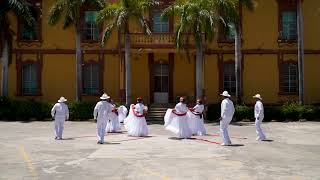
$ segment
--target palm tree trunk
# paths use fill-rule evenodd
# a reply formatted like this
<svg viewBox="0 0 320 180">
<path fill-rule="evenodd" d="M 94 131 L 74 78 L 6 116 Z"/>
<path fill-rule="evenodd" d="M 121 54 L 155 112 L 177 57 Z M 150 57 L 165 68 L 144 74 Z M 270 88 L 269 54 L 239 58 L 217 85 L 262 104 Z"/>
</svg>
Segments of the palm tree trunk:
<svg viewBox="0 0 320 180">
<path fill-rule="evenodd" d="M 130 34 L 126 32 L 125 35 L 125 74 L 126 94 L 126 104 L 129 105 L 131 104 L 131 71 L 131 66 L 130 51 L 131 45 L 130 38 Z"/>
<path fill-rule="evenodd" d="M 196 51 L 197 49 L 196 60 L 196 98 L 198 98 L 198 99 L 203 97 L 203 64 L 203 48 L 201 40 L 199 41 L 201 42 L 197 43 Z"/>
<path fill-rule="evenodd" d="M 81 101 L 82 87 L 82 60 L 81 43 L 81 31 L 79 23 L 76 23 L 76 57 L 76 101 Z"/>
<path fill-rule="evenodd" d="M 302 105 L 304 104 L 304 34 L 303 23 L 304 25 L 303 18 L 302 5 L 301 0 L 298 0 L 297 3 L 297 26 L 298 44 L 298 63 L 299 81 L 299 104 Z"/>
<path fill-rule="evenodd" d="M 242 56 L 241 49 L 242 45 L 241 44 L 241 30 L 240 23 L 236 23 L 235 26 L 236 26 L 235 41 L 235 70 L 236 88 L 236 100 L 237 104 L 241 103 L 241 95 L 242 89 L 241 84 L 241 69 L 242 71 L 241 64 Z"/>
<path fill-rule="evenodd" d="M 9 54 L 9 41 L 6 39 L 4 39 L 4 46 L 2 52 L 2 78 L 1 91 L 1 95 L 4 96 L 8 96 L 8 70 Z"/>
</svg>

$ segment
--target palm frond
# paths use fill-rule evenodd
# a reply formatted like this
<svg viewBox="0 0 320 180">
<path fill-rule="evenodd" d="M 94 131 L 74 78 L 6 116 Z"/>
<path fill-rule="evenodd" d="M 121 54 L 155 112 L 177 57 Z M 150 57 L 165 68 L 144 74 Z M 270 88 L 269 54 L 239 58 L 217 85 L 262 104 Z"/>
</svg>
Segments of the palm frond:
<svg viewBox="0 0 320 180">
<path fill-rule="evenodd" d="M 24 0 L 8 0 L 8 5 L 10 10 L 11 10 L 22 20 L 23 20 L 26 25 L 30 27 L 34 25 L 35 21 L 35 20 L 30 10 L 30 4 L 26 3 L 28 2 Z"/>
<path fill-rule="evenodd" d="M 53 25 L 57 24 L 57 23 L 61 17 L 62 14 L 65 10 L 67 3 L 67 1 L 63 0 L 57 0 L 57 2 L 53 5 L 49 11 L 49 16 L 48 23 L 49 25 Z"/>
</svg>

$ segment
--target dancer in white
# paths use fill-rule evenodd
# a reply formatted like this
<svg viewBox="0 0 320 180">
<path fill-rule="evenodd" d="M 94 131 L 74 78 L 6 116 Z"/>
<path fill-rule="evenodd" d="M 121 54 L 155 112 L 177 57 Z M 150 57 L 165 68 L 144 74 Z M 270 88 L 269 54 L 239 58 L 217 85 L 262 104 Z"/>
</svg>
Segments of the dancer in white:
<svg viewBox="0 0 320 180">
<path fill-rule="evenodd" d="M 109 103 L 106 101 L 111 97 L 104 93 L 100 98 L 100 100 L 96 105 L 94 109 L 94 113 L 93 114 L 95 120 L 96 118 L 97 122 L 97 130 L 98 144 L 104 144 L 104 139 L 109 113 L 111 113 L 113 106 Z"/>
<path fill-rule="evenodd" d="M 168 109 L 166 113 L 164 118 L 165 124 L 165 129 L 170 131 L 176 134 L 178 137 L 179 138 L 183 139 L 184 138 L 190 138 L 192 135 L 191 129 L 189 128 L 188 121 L 189 119 L 187 115 L 188 109 L 185 103 L 185 100 L 182 96 L 180 99 L 180 102 L 176 105 L 174 109 Z"/>
<path fill-rule="evenodd" d="M 128 117 L 124 119 L 124 125 L 127 131 L 129 136 L 136 136 L 140 137 L 147 136 L 148 134 L 148 129 L 145 117 L 148 109 L 147 110 L 147 106 L 144 106 L 142 98 L 138 97 L 140 98 L 137 98 L 137 104 L 132 104 L 130 107 L 130 109 Z"/>
<path fill-rule="evenodd" d="M 53 107 L 51 111 L 51 114 L 54 119 L 55 127 L 55 139 L 57 140 L 61 140 L 64 128 L 64 122 L 69 119 L 69 111 L 68 106 L 64 103 L 68 100 L 63 97 L 61 97 L 58 101 Z"/>
<path fill-rule="evenodd" d="M 190 129 L 191 129 L 193 135 L 197 135 L 202 136 L 206 135 L 206 130 L 204 126 L 204 120 L 203 116 L 204 106 L 201 99 L 198 99 L 197 101 L 197 105 L 192 108 L 190 108 L 190 112 L 189 110 L 187 114 L 189 119 L 189 121 L 188 119 Z"/>
<path fill-rule="evenodd" d="M 264 118 L 264 109 L 261 96 L 260 94 L 257 94 L 254 96 L 253 97 L 256 101 L 254 110 L 255 124 L 257 136 L 256 140 L 258 141 L 260 140 L 262 141 L 266 139 L 265 135 L 262 130 L 261 125 L 262 122 Z"/>
<path fill-rule="evenodd" d="M 123 123 L 125 118 L 126 118 L 126 117 L 128 113 L 128 109 L 123 105 L 121 105 L 121 106 L 117 108 L 118 114 L 118 118 L 120 123 Z"/>
<path fill-rule="evenodd" d="M 113 133 L 115 133 L 121 131 L 121 127 L 118 117 L 118 108 L 117 110 L 115 103 L 114 105 L 113 100 L 109 99 L 106 101 L 109 102 L 112 106 L 112 111 L 113 112 L 109 113 L 108 120 L 106 128 L 106 132 Z"/>
<path fill-rule="evenodd" d="M 220 133 L 222 137 L 223 143 L 220 145 L 225 146 L 231 145 L 231 142 L 228 131 L 228 126 L 230 123 L 233 117 L 235 111 L 233 103 L 230 99 L 231 96 L 229 95 L 227 91 L 225 91 L 220 95 L 224 97 L 223 101 L 221 103 L 221 108 L 220 127 Z"/>
</svg>

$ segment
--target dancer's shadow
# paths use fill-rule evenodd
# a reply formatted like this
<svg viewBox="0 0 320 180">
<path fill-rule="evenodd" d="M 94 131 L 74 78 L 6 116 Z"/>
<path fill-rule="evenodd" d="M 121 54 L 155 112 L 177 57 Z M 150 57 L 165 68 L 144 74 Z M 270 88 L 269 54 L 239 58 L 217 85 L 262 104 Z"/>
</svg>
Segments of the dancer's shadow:
<svg viewBox="0 0 320 180">
<path fill-rule="evenodd" d="M 275 140 L 268 139 L 266 139 L 261 141 L 265 142 L 273 142 Z"/>
<path fill-rule="evenodd" d="M 243 144 L 232 144 L 227 146 L 234 147 L 240 147 L 245 145 Z"/>
<path fill-rule="evenodd" d="M 62 141 L 67 140 L 75 140 L 75 138 L 71 138 L 73 137 L 69 138 L 63 138 L 59 140 L 64 140 Z"/>
<path fill-rule="evenodd" d="M 174 137 L 170 137 L 167 139 L 174 140 L 182 140 L 186 139 L 191 140 L 196 140 L 196 138 L 182 138 Z"/>
<path fill-rule="evenodd" d="M 114 142 L 105 142 L 101 145 L 118 145 L 122 143 Z"/>
</svg>

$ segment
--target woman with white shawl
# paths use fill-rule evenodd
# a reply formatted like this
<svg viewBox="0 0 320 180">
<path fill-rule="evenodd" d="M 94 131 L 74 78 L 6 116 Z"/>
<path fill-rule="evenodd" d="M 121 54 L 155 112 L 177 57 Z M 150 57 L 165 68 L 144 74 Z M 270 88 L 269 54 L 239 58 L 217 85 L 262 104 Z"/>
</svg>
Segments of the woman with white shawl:
<svg viewBox="0 0 320 180">
<path fill-rule="evenodd" d="M 189 118 L 189 126 L 191 130 L 193 135 L 203 136 L 206 135 L 206 130 L 204 126 L 204 121 L 203 116 L 204 106 L 201 99 L 198 99 L 197 101 L 197 105 L 190 109 L 187 114 Z"/>
<path fill-rule="evenodd" d="M 140 137 L 147 136 L 148 134 L 148 130 L 146 121 L 145 117 L 147 112 L 147 106 L 144 106 L 142 99 L 141 97 L 137 98 L 137 104 L 132 104 L 130 107 L 129 113 L 128 117 L 124 119 L 124 125 L 127 131 L 129 136 L 136 136 Z"/>
<path fill-rule="evenodd" d="M 164 118 L 165 124 L 165 129 L 170 131 L 174 133 L 178 136 L 178 138 L 184 139 L 189 138 L 192 136 L 192 132 L 190 128 L 189 129 L 188 121 L 189 119 L 187 115 L 188 109 L 185 103 L 185 98 L 181 97 L 180 100 L 180 102 L 176 105 L 174 109 L 168 109 L 166 113 Z"/>
<path fill-rule="evenodd" d="M 109 133 L 115 133 L 121 131 L 121 127 L 118 117 L 118 111 L 115 104 L 114 105 L 113 100 L 108 101 L 111 103 L 112 107 L 112 111 L 108 116 L 108 120 L 106 128 L 106 132 Z"/>
</svg>

